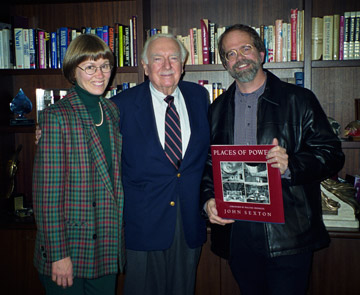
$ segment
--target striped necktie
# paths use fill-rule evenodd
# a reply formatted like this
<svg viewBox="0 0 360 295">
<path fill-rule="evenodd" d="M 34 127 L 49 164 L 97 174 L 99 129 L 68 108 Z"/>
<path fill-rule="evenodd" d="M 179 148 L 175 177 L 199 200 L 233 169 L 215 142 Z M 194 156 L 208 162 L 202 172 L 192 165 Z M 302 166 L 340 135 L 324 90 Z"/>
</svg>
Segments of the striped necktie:
<svg viewBox="0 0 360 295">
<path fill-rule="evenodd" d="M 172 164 L 178 169 L 180 165 L 182 157 L 182 147 L 181 134 L 180 119 L 175 107 L 174 102 L 174 96 L 168 96 L 164 99 L 168 106 L 166 110 L 165 123 L 165 151 L 166 155 Z"/>
</svg>

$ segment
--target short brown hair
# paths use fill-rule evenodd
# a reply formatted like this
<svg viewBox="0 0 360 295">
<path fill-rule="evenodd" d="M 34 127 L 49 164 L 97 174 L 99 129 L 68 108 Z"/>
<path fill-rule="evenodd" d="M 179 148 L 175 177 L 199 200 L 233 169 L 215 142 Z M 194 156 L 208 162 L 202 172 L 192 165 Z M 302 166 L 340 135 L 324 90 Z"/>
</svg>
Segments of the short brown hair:
<svg viewBox="0 0 360 295">
<path fill-rule="evenodd" d="M 239 31 L 247 33 L 251 38 L 253 42 L 255 47 L 258 51 L 259 52 L 266 52 L 266 49 L 264 43 L 257 32 L 252 28 L 246 25 L 240 24 L 236 24 L 227 28 L 224 33 L 220 36 L 218 43 L 218 50 L 222 63 L 224 66 L 226 65 L 225 52 L 222 46 L 222 42 L 224 37 L 230 32 L 235 31 Z"/>
<path fill-rule="evenodd" d="M 95 61 L 101 58 L 109 60 L 111 66 L 114 67 L 114 54 L 107 45 L 101 38 L 96 35 L 92 34 L 81 34 L 71 41 L 68 48 L 67 48 L 65 56 L 63 60 L 63 65 L 62 70 L 65 77 L 70 83 L 75 84 L 75 71 L 77 66 L 84 61 L 89 60 L 93 60 Z"/>
</svg>

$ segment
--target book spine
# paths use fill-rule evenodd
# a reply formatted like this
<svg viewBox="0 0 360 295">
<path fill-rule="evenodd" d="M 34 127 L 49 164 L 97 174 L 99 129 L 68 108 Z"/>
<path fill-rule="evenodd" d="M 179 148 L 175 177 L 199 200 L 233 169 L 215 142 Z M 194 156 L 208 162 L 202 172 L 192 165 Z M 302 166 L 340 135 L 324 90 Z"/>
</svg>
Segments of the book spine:
<svg viewBox="0 0 360 295">
<path fill-rule="evenodd" d="M 195 65 L 195 60 L 194 43 L 194 36 L 193 29 L 191 28 L 189 29 L 190 43 L 190 55 L 189 59 L 191 60 L 191 64 L 194 65 Z"/>
<path fill-rule="evenodd" d="M 24 57 L 23 38 L 23 29 L 21 28 L 14 28 L 14 33 L 15 49 L 15 53 L 16 69 L 23 69 L 24 67 Z"/>
<path fill-rule="evenodd" d="M 109 30 L 107 31 L 109 31 L 108 35 L 109 37 L 108 41 L 109 39 L 109 47 L 112 52 L 115 53 L 115 35 L 114 28 L 113 26 L 109 26 Z"/>
<path fill-rule="evenodd" d="M 291 61 L 296 61 L 297 59 L 297 18 L 298 10 L 297 8 L 295 9 L 291 9 Z"/>
<path fill-rule="evenodd" d="M 282 34 L 282 25 L 283 21 L 281 19 L 277 19 L 276 21 L 275 19 L 275 61 L 277 62 L 281 62 L 282 60 L 283 41 Z"/>
<path fill-rule="evenodd" d="M 24 69 L 30 69 L 30 62 L 29 41 L 29 29 L 23 29 L 23 39 L 24 57 Z"/>
<path fill-rule="evenodd" d="M 51 68 L 55 69 L 56 67 L 57 69 L 57 59 L 58 61 L 57 54 L 57 36 L 56 32 L 51 32 Z"/>
<path fill-rule="evenodd" d="M 203 60 L 203 64 L 208 64 L 210 63 L 209 56 L 209 33 L 208 20 L 206 19 L 201 19 L 200 21 L 201 27 L 200 25 L 201 31 L 202 46 Z"/>
<path fill-rule="evenodd" d="M 138 60 L 137 40 L 137 16 L 132 16 L 133 34 L 133 48 L 134 62 L 134 66 L 137 66 L 138 64 L 137 60 Z"/>
<path fill-rule="evenodd" d="M 123 25 L 119 25 L 118 28 L 119 33 L 118 36 L 118 46 L 119 52 L 118 50 L 119 67 L 123 67 L 124 65 L 124 36 Z"/>
<path fill-rule="evenodd" d="M 215 23 L 211 22 L 209 24 L 209 63 L 211 64 L 215 64 Z"/>
<path fill-rule="evenodd" d="M 30 69 L 35 69 L 36 67 L 36 46 L 35 29 L 29 29 L 29 46 L 30 64 Z"/>
<path fill-rule="evenodd" d="M 274 25 L 269 25 L 268 28 L 268 62 L 274 62 L 275 60 L 275 51 L 274 53 L 275 45 L 275 30 Z"/>
<path fill-rule="evenodd" d="M 62 27 L 60 28 L 59 29 L 59 51 L 58 51 L 60 56 L 59 63 L 59 67 L 62 68 L 62 65 L 63 61 L 68 45 L 68 31 L 67 27 Z"/>
<path fill-rule="evenodd" d="M 264 44 L 266 52 L 265 55 L 264 59 L 266 63 L 267 61 L 268 63 L 268 38 L 269 32 L 268 32 L 269 30 L 267 25 L 264 25 Z"/>
<path fill-rule="evenodd" d="M 323 52 L 323 18 L 319 17 L 312 17 L 312 60 L 320 60 L 321 57 Z"/>
<path fill-rule="evenodd" d="M 197 28 L 197 47 L 198 59 L 198 63 L 199 65 L 203 64 L 203 59 L 202 42 L 202 35 L 200 27 L 198 30 Z"/>
<path fill-rule="evenodd" d="M 339 60 L 343 60 L 344 58 L 344 16 L 342 15 L 340 15 L 339 28 Z"/>
<path fill-rule="evenodd" d="M 102 38 L 107 45 L 109 46 L 109 26 L 105 25 L 104 25 L 102 29 Z"/>
<path fill-rule="evenodd" d="M 339 60 L 339 36 L 340 16 L 339 14 L 335 14 L 333 17 L 334 22 L 333 25 L 333 60 Z"/>
<path fill-rule="evenodd" d="M 360 59 L 360 11 L 358 11 L 356 13 L 355 24 L 355 28 L 354 45 L 354 59 Z"/>
<path fill-rule="evenodd" d="M 124 66 L 131 66 L 130 53 L 130 28 L 129 26 L 125 26 L 124 29 L 125 29 L 124 48 L 125 48 L 124 53 L 125 58 L 124 61 Z"/>
<path fill-rule="evenodd" d="M 349 33 L 349 45 L 348 50 L 349 50 L 348 54 L 348 58 L 350 59 L 354 59 L 354 50 L 355 32 L 355 25 L 356 13 L 355 11 L 351 11 L 350 16 Z"/>
<path fill-rule="evenodd" d="M 46 63 L 45 46 L 45 32 L 42 30 L 38 30 L 38 47 L 39 65 L 39 69 L 45 69 L 46 67 Z"/>
<path fill-rule="evenodd" d="M 327 15 L 323 17 L 323 60 L 332 60 L 333 58 L 333 15 Z"/>
<path fill-rule="evenodd" d="M 349 12 L 345 12 L 344 15 L 344 53 L 344 60 L 348 60 L 349 58 L 349 49 L 350 31 L 350 23 L 351 13 Z"/>
</svg>

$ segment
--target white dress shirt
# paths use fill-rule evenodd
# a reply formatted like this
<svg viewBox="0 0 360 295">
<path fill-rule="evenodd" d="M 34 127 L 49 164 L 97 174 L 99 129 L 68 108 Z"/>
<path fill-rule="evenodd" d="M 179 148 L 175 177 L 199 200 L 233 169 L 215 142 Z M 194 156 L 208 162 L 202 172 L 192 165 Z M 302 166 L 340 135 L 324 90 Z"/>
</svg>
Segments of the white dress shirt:
<svg viewBox="0 0 360 295">
<path fill-rule="evenodd" d="M 165 143 L 165 123 L 166 109 L 168 105 L 164 100 L 166 96 L 161 92 L 156 89 L 150 81 L 150 89 L 154 111 L 157 129 L 160 142 L 164 149 Z M 174 98 L 174 102 L 175 106 L 180 118 L 181 131 L 182 141 L 182 157 L 184 157 L 190 138 L 191 132 L 188 114 L 185 102 L 181 92 L 178 86 L 172 94 L 171 94 Z"/>
</svg>

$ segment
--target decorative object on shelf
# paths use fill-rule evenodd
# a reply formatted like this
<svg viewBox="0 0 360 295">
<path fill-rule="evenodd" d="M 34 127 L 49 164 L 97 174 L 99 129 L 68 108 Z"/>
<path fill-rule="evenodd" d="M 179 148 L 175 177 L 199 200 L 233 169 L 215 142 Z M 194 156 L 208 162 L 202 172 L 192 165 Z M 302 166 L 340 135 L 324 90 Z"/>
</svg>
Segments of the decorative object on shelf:
<svg viewBox="0 0 360 295">
<path fill-rule="evenodd" d="M 356 120 L 351 122 L 345 127 L 344 135 L 350 139 L 348 140 L 356 141 L 360 141 L 360 120 Z"/>
<path fill-rule="evenodd" d="M 328 117 L 328 120 L 335 134 L 340 138 L 341 136 L 341 126 L 334 118 L 330 117 Z"/>
<path fill-rule="evenodd" d="M 360 207 L 358 203 L 355 198 L 356 190 L 351 184 L 344 182 L 339 182 L 331 179 L 327 179 L 321 182 L 321 190 L 322 200 L 323 216 L 324 222 L 327 227 L 336 227 L 355 228 L 359 228 L 359 222 L 356 217 L 360 211 Z"/>
<path fill-rule="evenodd" d="M 18 93 L 11 102 L 10 105 L 10 109 L 13 113 L 19 115 L 15 119 L 11 119 L 10 121 L 10 125 L 24 126 L 25 125 L 34 125 L 35 123 L 33 119 L 29 119 L 25 117 L 25 114 L 30 113 L 32 109 L 32 104 L 28 97 L 25 94 L 21 88 L 20 89 Z"/>
</svg>

